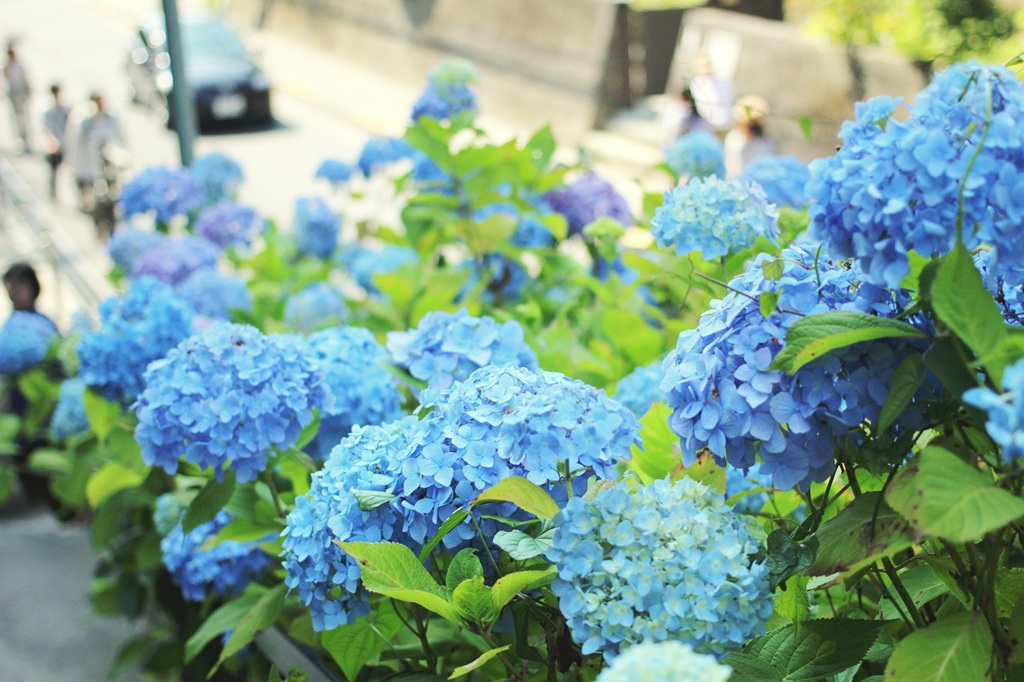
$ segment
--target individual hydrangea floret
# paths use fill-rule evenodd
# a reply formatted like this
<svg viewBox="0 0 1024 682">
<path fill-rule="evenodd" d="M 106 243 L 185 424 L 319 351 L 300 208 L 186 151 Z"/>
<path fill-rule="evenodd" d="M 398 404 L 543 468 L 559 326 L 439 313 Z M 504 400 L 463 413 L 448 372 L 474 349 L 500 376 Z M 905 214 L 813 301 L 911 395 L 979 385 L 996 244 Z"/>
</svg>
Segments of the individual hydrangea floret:
<svg viewBox="0 0 1024 682">
<path fill-rule="evenodd" d="M 376 171 L 399 161 L 413 158 L 417 150 L 404 140 L 400 138 L 376 137 L 367 141 L 360 153 L 357 165 L 364 176 L 368 177 Z"/>
<path fill-rule="evenodd" d="M 644 642 L 631 647 L 616 657 L 613 663 L 598 676 L 596 682 L 727 682 L 732 673 L 732 669 L 726 665 L 718 663 L 714 656 L 694 652 L 691 646 L 675 641 L 654 642 Z"/>
<path fill-rule="evenodd" d="M 258 546 L 262 542 L 273 539 L 273 534 L 257 540 L 245 542 L 230 540 L 221 542 L 208 549 L 203 549 L 203 544 L 214 537 L 233 517 L 226 512 L 220 510 L 214 520 L 198 526 L 188 533 L 184 533 L 180 523 L 161 541 L 162 561 L 171 574 L 173 582 L 180 587 L 185 598 L 190 601 L 202 601 L 209 595 L 228 596 L 241 594 L 250 581 L 260 579 L 272 565 L 272 558 Z"/>
<path fill-rule="evenodd" d="M 49 432 L 51 437 L 54 441 L 61 442 L 87 431 L 90 427 L 85 408 L 84 399 L 85 381 L 78 377 L 65 380 L 61 385 L 56 405 L 50 421 Z"/>
<path fill-rule="evenodd" d="M 351 165 L 342 161 L 334 159 L 325 159 L 318 168 L 314 177 L 326 179 L 330 183 L 336 187 L 350 179 L 353 170 Z"/>
<path fill-rule="evenodd" d="M 124 273 L 131 273 L 135 263 L 139 256 L 148 250 L 158 247 L 169 238 L 166 235 L 154 230 L 137 228 L 127 225 L 122 225 L 115 230 L 108 245 L 108 253 L 116 266 Z"/>
<path fill-rule="evenodd" d="M 297 199 L 295 203 L 295 216 L 293 225 L 296 236 L 298 250 L 303 254 L 323 259 L 329 259 L 337 248 L 340 229 L 340 218 L 321 197 L 306 197 Z"/>
<path fill-rule="evenodd" d="M 318 459 L 325 459 L 333 447 L 357 425 L 377 425 L 401 418 L 403 398 L 395 378 L 383 365 L 390 360 L 387 352 L 370 331 L 360 327 L 334 326 L 310 335 L 307 340 L 325 375 L 325 381 L 334 396 L 334 408 L 321 412 L 321 425 L 316 437 L 307 445 L 306 452 Z"/>
<path fill-rule="evenodd" d="M 807 165 L 794 156 L 763 155 L 752 160 L 744 166 L 741 180 L 755 183 L 762 188 L 769 202 L 780 207 L 790 207 L 801 209 L 807 206 L 810 200 L 806 188 L 811 178 L 810 171 Z"/>
<path fill-rule="evenodd" d="M 989 435 L 1002 449 L 1002 458 L 1004 462 L 1010 463 L 1024 456 L 1024 360 L 1019 360 L 1003 372 L 1003 391 L 998 393 L 987 387 L 976 387 L 968 390 L 962 395 L 965 402 L 987 412 L 986 430 Z"/>
<path fill-rule="evenodd" d="M 774 243 L 778 236 L 778 213 L 768 201 L 760 187 L 737 180 L 723 180 L 716 177 L 691 179 L 687 184 L 678 186 L 665 194 L 663 205 L 657 208 L 651 222 L 652 234 L 662 248 L 673 247 L 679 256 L 698 251 L 704 260 L 710 261 L 752 246 L 758 237 L 763 237 Z"/>
<path fill-rule="evenodd" d="M 213 268 L 220 258 L 221 250 L 216 244 L 202 237 L 183 235 L 165 239 L 140 254 L 135 260 L 129 274 L 133 280 L 151 276 L 170 286 L 176 286 L 195 272 L 201 269 Z"/>
<path fill-rule="evenodd" d="M 584 227 L 601 217 L 607 217 L 618 221 L 627 227 L 635 224 L 627 202 L 615 189 L 612 185 L 595 174 L 587 173 L 565 187 L 547 192 L 543 197 L 555 212 L 562 214 L 568 223 L 568 235 L 582 234 Z"/>
<path fill-rule="evenodd" d="M 151 277 L 133 281 L 126 295 L 109 298 L 99 306 L 100 324 L 99 329 L 83 331 L 77 349 L 81 364 L 80 375 L 85 382 L 110 400 L 133 401 L 144 388 L 143 374 L 150 363 L 162 357 L 192 333 L 193 314 L 186 303 L 167 286 Z"/>
<path fill-rule="evenodd" d="M 678 178 L 696 178 L 713 177 L 724 178 L 726 174 L 723 145 L 717 136 L 707 131 L 697 130 L 679 137 L 670 146 L 665 149 L 666 163 Z"/>
<path fill-rule="evenodd" d="M 590 500 L 574 496 L 555 518 L 557 529 L 547 557 L 559 571 L 551 589 L 559 598 L 559 606 L 584 654 L 600 652 L 610 660 L 628 645 L 678 640 L 699 652 L 720 655 L 740 648 L 749 638 L 763 633 L 773 609 L 767 567 L 750 559 L 760 547 L 741 518 L 727 507 L 719 494 L 693 479 L 684 478 L 674 483 L 664 479 L 631 491 L 624 482 Z"/>
<path fill-rule="evenodd" d="M 38 313 L 25 311 L 13 311 L 7 320 L 0 329 L 0 373 L 15 374 L 22 372 L 42 362 L 46 357 L 50 344 L 59 335 L 56 326 L 46 317 Z"/>
<path fill-rule="evenodd" d="M 1024 259 L 1024 231 L 1019 229 L 1024 213 L 1024 150 L 1019 133 L 1024 122 L 1024 86 L 1010 69 L 970 61 L 938 74 L 930 85 L 918 95 L 906 121 L 892 116 L 898 102 L 889 98 L 857 107 L 857 121 L 843 125 L 840 133 L 845 143 L 833 158 L 817 160 L 811 163 L 812 180 L 809 184 L 811 235 L 825 243 L 832 258 L 855 258 L 869 280 L 895 289 L 910 272 L 909 251 L 928 258 L 948 253 L 956 243 L 959 221 L 963 240 L 969 250 L 988 243 L 993 249 L 993 275 L 1003 275 L 1003 267 L 1014 267 Z"/>
<path fill-rule="evenodd" d="M 196 271 L 178 285 L 174 290 L 190 307 L 196 315 L 227 320 L 231 318 L 232 311 L 238 310 L 247 312 L 252 310 L 253 300 L 245 281 L 237 277 L 221 273 L 211 268 L 205 268 Z"/>
<path fill-rule="evenodd" d="M 242 167 L 235 161 L 229 157 L 219 152 L 211 152 L 196 160 L 191 166 L 191 171 L 201 184 L 204 189 L 207 203 L 215 203 L 224 200 L 234 200 L 244 180 L 244 173 Z"/>
<path fill-rule="evenodd" d="M 145 462 L 174 474 L 180 457 L 201 467 L 212 467 L 219 479 L 225 468 L 234 469 L 238 482 L 250 482 L 266 467 L 268 456 L 273 449 L 284 450 L 294 447 L 303 428 L 313 420 L 313 409 L 331 411 L 334 399 L 324 381 L 323 373 L 305 342 L 282 336 L 266 336 L 251 326 L 224 323 L 188 338 L 147 369 L 144 389 L 135 407 L 139 423 L 135 434 Z"/>
<path fill-rule="evenodd" d="M 643 417 L 655 402 L 665 402 L 665 396 L 660 387 L 663 376 L 662 363 L 659 361 L 644 367 L 639 367 L 618 382 L 613 397 L 632 411 L 638 417 Z"/>
<path fill-rule="evenodd" d="M 334 288 L 324 281 L 315 281 L 298 293 L 290 296 L 284 306 L 283 321 L 293 330 L 307 334 L 342 322 L 348 317 L 348 310 L 342 297 Z"/>
<path fill-rule="evenodd" d="M 187 168 L 150 167 L 144 170 L 122 188 L 119 198 L 122 216 L 126 221 L 136 215 L 151 215 L 157 225 L 168 225 L 176 217 L 189 215 L 201 207 L 206 200 L 206 191 L 202 181 Z"/>
<path fill-rule="evenodd" d="M 252 207 L 237 204 L 231 201 L 223 200 L 204 210 L 195 223 L 195 233 L 222 248 L 245 248 L 251 245 L 253 241 L 265 229 L 265 222 Z"/>
<path fill-rule="evenodd" d="M 474 370 L 485 365 L 510 363 L 531 369 L 537 368 L 536 353 L 525 343 L 523 327 L 516 320 L 499 324 L 492 317 L 471 317 L 465 308 L 453 313 L 437 311 L 426 314 L 416 328 L 403 332 L 391 332 L 387 334 L 386 346 L 396 364 L 409 370 L 415 378 L 427 381 L 433 388 L 446 389 L 454 382 L 466 379 Z"/>
<path fill-rule="evenodd" d="M 354 245 L 346 249 L 339 255 L 338 259 L 355 283 L 371 294 L 376 294 L 380 293 L 373 280 L 376 275 L 389 274 L 408 264 L 418 262 L 419 256 L 415 249 L 391 244 L 385 244 L 379 248 L 371 248 L 360 245 Z"/>
</svg>

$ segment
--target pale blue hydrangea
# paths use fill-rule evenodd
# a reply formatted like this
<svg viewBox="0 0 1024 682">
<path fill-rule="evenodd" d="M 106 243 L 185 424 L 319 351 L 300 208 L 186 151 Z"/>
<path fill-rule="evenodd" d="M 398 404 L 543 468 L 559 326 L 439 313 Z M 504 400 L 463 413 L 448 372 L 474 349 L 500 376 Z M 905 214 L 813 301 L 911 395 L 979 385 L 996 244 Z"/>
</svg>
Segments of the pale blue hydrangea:
<svg viewBox="0 0 1024 682">
<path fill-rule="evenodd" d="M 969 404 L 987 412 L 986 430 L 989 435 L 1002 449 L 1001 457 L 1004 462 L 1011 463 L 1024 456 L 1024 360 L 1019 360 L 1004 371 L 1002 383 L 1003 391 L 998 393 L 987 387 L 977 387 L 967 390 L 963 395 L 963 400 Z"/>
<path fill-rule="evenodd" d="M 679 641 L 702 653 L 721 655 L 740 648 L 751 637 L 763 634 L 773 607 L 767 567 L 751 560 L 760 547 L 741 518 L 725 505 L 721 495 L 689 477 L 673 483 L 664 479 L 630 492 L 625 482 L 588 500 L 578 496 L 570 500 L 557 516 L 554 543 L 545 555 L 559 570 L 551 589 L 559 598 L 559 607 L 584 654 L 601 653 L 609 660 L 618 655 L 621 649 L 641 642 Z"/>
<path fill-rule="evenodd" d="M 188 216 L 200 208 L 206 200 L 206 191 L 202 181 L 187 168 L 150 167 L 144 170 L 121 189 L 119 201 L 122 216 L 126 221 L 136 215 L 151 215 L 157 225 L 168 225 L 175 217 Z"/>
<path fill-rule="evenodd" d="M 855 258 L 870 281 L 894 288 L 910 273 L 908 254 L 911 250 L 927 258 L 949 253 L 955 243 L 958 217 L 962 212 L 962 237 L 969 250 L 986 243 L 993 248 L 993 275 L 1001 275 L 1003 267 L 1012 267 L 1024 258 L 1024 231 L 1019 229 L 1024 216 L 1024 149 L 1019 132 L 1024 124 L 1024 87 L 1014 73 L 1001 66 L 984 66 L 974 61 L 954 66 L 939 75 L 916 99 L 905 122 L 891 116 L 899 101 L 888 98 L 857 106 L 857 121 L 845 123 L 840 133 L 845 143 L 833 158 L 815 160 L 811 165 L 811 235 L 825 243 L 833 258 Z"/>
<path fill-rule="evenodd" d="M 305 255 L 328 260 L 337 248 L 340 229 L 340 218 L 321 197 L 304 197 L 296 200 L 293 226 L 299 252 Z"/>
<path fill-rule="evenodd" d="M 453 313 L 437 311 L 426 314 L 416 328 L 402 332 L 388 332 L 386 346 L 396 364 L 407 369 L 415 378 L 427 381 L 433 388 L 446 389 L 454 382 L 464 380 L 476 369 L 486 365 L 511 363 L 531 369 L 537 368 L 536 353 L 525 343 L 523 327 L 517 322 L 512 320 L 499 324 L 492 317 L 471 317 L 465 308 Z"/>
<path fill-rule="evenodd" d="M 713 177 L 724 178 L 726 173 L 723 144 L 716 135 L 703 130 L 697 130 L 679 137 L 665 150 L 666 164 L 678 178 L 698 178 Z"/>
<path fill-rule="evenodd" d="M 85 409 L 84 396 L 86 385 L 83 379 L 76 377 L 65 380 L 61 385 L 57 402 L 50 420 L 49 431 L 50 436 L 54 441 L 61 442 L 88 431 L 90 427 Z"/>
<path fill-rule="evenodd" d="M 644 642 L 633 646 L 621 653 L 597 678 L 596 682 L 727 682 L 733 670 L 728 666 L 717 662 L 714 656 L 694 652 L 691 646 L 675 641 L 654 642 Z"/>
<path fill-rule="evenodd" d="M 760 236 L 774 243 L 778 236 L 777 211 L 768 201 L 760 187 L 737 180 L 723 180 L 716 177 L 692 178 L 687 184 L 678 186 L 665 194 L 663 205 L 657 208 L 651 223 L 651 233 L 662 248 L 673 247 L 678 255 L 687 255 L 692 252 L 699 252 L 704 260 L 710 261 L 752 246 Z"/>
<path fill-rule="evenodd" d="M 238 193 L 244 180 L 244 173 L 242 167 L 234 160 L 220 152 L 211 152 L 194 161 L 190 169 L 202 186 L 205 192 L 206 203 L 215 203 L 224 200 L 233 200 Z"/>
<path fill-rule="evenodd" d="M 139 422 L 135 435 L 147 465 L 160 467 L 172 474 L 177 470 L 179 457 L 202 468 L 211 466 L 219 479 L 225 468 L 233 469 L 239 482 L 250 482 L 266 467 L 268 455 L 275 449 L 283 451 L 295 446 L 302 429 L 313 420 L 313 410 L 331 411 L 334 399 L 324 381 L 323 372 L 305 343 L 285 336 L 264 335 L 251 326 L 223 323 L 190 337 L 147 368 L 144 389 L 134 408 Z"/>
<path fill-rule="evenodd" d="M 661 382 L 664 375 L 661 360 L 646 366 L 637 368 L 617 383 L 613 397 L 623 404 L 639 417 L 647 413 L 655 402 L 665 402 L 665 396 L 660 387 Z"/>
<path fill-rule="evenodd" d="M 635 224 L 627 202 L 615 189 L 612 185 L 595 174 L 587 173 L 569 185 L 548 192 L 543 196 L 553 210 L 564 216 L 568 224 L 568 235 L 582 234 L 583 230 L 587 225 L 601 217 L 607 217 L 618 221 L 627 227 Z"/>
<path fill-rule="evenodd" d="M 307 445 L 306 452 L 318 459 L 324 459 L 335 445 L 357 425 L 377 425 L 401 418 L 403 398 L 395 378 L 383 365 L 390 360 L 387 352 L 370 331 L 360 327 L 334 326 L 310 335 L 307 340 L 313 351 L 313 356 L 324 372 L 326 383 L 334 397 L 333 409 L 321 411 L 321 425 L 316 437 Z"/>
<path fill-rule="evenodd" d="M 464 59 L 450 58 L 444 60 L 435 67 L 428 76 L 428 83 L 438 87 L 444 87 L 456 85 L 463 85 L 476 84 L 480 82 L 480 75 L 478 70 L 472 62 Z"/>
<path fill-rule="evenodd" d="M 124 273 L 130 273 L 136 261 L 141 254 L 164 243 L 169 238 L 164 234 L 154 230 L 137 228 L 127 225 L 120 225 L 114 232 L 108 244 L 108 253 L 116 266 Z"/>
<path fill-rule="evenodd" d="M 210 595 L 225 596 L 240 595 L 250 581 L 260 579 L 269 569 L 273 563 L 271 557 L 258 546 L 261 542 L 273 540 L 273 533 L 258 540 L 243 542 L 229 540 L 219 543 L 208 549 L 203 549 L 204 542 L 213 538 L 233 518 L 226 512 L 220 511 L 214 520 L 198 526 L 188 533 L 184 533 L 180 522 L 161 542 L 163 563 L 171 574 L 173 582 L 181 588 L 183 596 L 190 601 L 200 602 Z"/>
<path fill-rule="evenodd" d="M 810 171 L 807 165 L 794 156 L 763 155 L 752 160 L 744 166 L 741 180 L 755 183 L 762 188 L 769 202 L 779 207 L 805 208 L 810 202 L 806 187 L 811 178 Z"/>
<path fill-rule="evenodd" d="M 357 163 L 358 167 L 366 178 L 375 172 L 404 159 L 413 159 L 418 151 L 402 138 L 375 137 L 368 140 L 361 151 Z"/>
<path fill-rule="evenodd" d="M 373 278 L 377 275 L 389 274 L 408 264 L 415 263 L 419 260 L 419 256 L 415 249 L 391 244 L 385 244 L 379 248 L 372 248 L 356 244 L 347 248 L 338 255 L 338 260 L 356 284 L 371 294 L 380 294 L 379 289 L 374 285 Z"/>
<path fill-rule="evenodd" d="M 0 329 L 0 374 L 17 374 L 41 363 L 46 357 L 50 344 L 59 335 L 56 326 L 46 317 L 38 313 L 23 311 L 13 311 Z"/>
<path fill-rule="evenodd" d="M 315 174 L 314 178 L 323 178 L 336 187 L 350 179 L 353 169 L 351 165 L 342 161 L 334 159 L 326 159 L 319 166 Z"/>
<path fill-rule="evenodd" d="M 203 210 L 195 224 L 195 233 L 222 248 L 245 248 L 251 245 L 254 239 L 264 231 L 266 223 L 252 207 L 237 204 L 232 201 L 222 200 Z"/>
<path fill-rule="evenodd" d="M 155 501 L 153 516 L 154 527 L 160 536 L 165 537 L 174 531 L 176 527 L 180 526 L 187 507 L 178 493 L 166 493 L 157 497 Z"/>
<path fill-rule="evenodd" d="M 217 245 L 202 237 L 182 235 L 163 240 L 140 254 L 135 260 L 129 273 L 131 279 L 139 279 L 145 277 L 153 277 L 173 287 L 180 283 L 196 271 L 214 267 L 221 255 L 221 250 Z"/>
<path fill-rule="evenodd" d="M 192 333 L 193 316 L 187 304 L 167 286 L 151 277 L 133 281 L 126 295 L 106 299 L 99 307 L 100 325 L 98 329 L 83 331 L 76 350 L 81 363 L 80 375 L 87 385 L 94 388 L 108 399 L 132 402 L 144 388 L 143 374 L 150 363 L 162 357 Z"/>
<path fill-rule="evenodd" d="M 212 268 L 203 268 L 194 272 L 175 287 L 175 293 L 186 302 L 196 315 L 227 320 L 231 318 L 232 311 L 252 311 L 253 300 L 245 281 L 235 276 L 224 274 Z"/>
<path fill-rule="evenodd" d="M 283 321 L 293 330 L 307 334 L 345 321 L 348 316 L 348 310 L 342 297 L 334 288 L 324 281 L 315 281 L 299 292 L 291 295 L 286 301 L 283 314 Z"/>
</svg>

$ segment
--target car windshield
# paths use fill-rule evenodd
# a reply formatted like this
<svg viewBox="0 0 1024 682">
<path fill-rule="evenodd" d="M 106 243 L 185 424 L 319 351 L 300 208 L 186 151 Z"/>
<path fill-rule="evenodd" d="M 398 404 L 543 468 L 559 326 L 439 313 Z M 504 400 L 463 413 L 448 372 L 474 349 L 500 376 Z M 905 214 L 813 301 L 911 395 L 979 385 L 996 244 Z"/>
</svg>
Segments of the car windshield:
<svg viewBox="0 0 1024 682">
<path fill-rule="evenodd" d="M 241 58 L 247 58 L 246 49 L 232 30 L 224 24 L 216 21 L 202 21 L 182 23 L 182 32 L 184 48 L 188 53 L 207 56 L 223 56 Z"/>
</svg>

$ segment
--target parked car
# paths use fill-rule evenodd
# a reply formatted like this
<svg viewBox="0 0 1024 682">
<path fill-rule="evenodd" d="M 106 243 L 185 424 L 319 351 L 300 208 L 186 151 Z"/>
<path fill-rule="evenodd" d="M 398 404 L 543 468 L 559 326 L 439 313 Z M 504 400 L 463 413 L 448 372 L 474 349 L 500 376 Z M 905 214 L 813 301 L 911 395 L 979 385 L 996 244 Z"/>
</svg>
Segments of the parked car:
<svg viewBox="0 0 1024 682">
<path fill-rule="evenodd" d="M 181 14 L 180 21 L 187 80 L 195 102 L 198 124 L 203 127 L 224 122 L 241 121 L 252 123 L 266 123 L 272 120 L 269 81 L 233 29 L 217 16 L 207 13 Z M 132 100 L 150 106 L 169 127 L 175 126 L 170 96 L 173 85 L 163 15 L 158 15 L 138 28 L 130 43 L 127 64 L 127 72 Z"/>
</svg>

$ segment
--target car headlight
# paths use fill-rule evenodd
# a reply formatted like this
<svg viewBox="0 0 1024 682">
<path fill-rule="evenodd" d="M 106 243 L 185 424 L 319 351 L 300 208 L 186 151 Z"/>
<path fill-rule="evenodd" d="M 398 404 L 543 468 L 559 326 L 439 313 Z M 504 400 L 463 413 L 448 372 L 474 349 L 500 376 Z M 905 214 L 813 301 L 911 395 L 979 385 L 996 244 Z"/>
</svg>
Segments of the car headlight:
<svg viewBox="0 0 1024 682">
<path fill-rule="evenodd" d="M 250 77 L 250 85 L 253 90 L 262 91 L 269 89 L 270 85 L 269 79 L 267 77 L 263 72 L 257 71 Z"/>
</svg>

